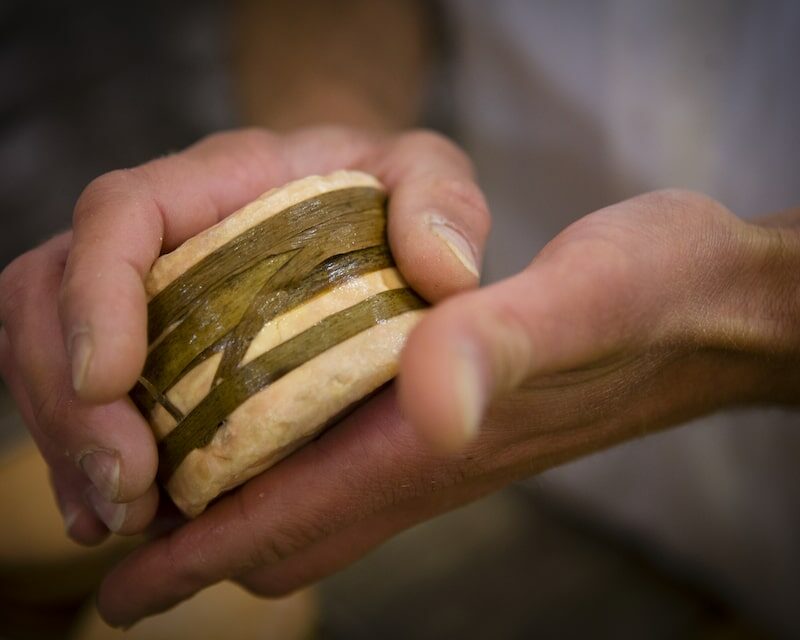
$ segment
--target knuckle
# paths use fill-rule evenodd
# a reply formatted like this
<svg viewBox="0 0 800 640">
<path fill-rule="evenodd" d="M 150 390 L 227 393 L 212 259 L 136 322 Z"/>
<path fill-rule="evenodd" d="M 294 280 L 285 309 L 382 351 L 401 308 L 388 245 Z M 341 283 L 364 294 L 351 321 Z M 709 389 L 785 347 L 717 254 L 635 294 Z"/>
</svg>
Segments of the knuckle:
<svg viewBox="0 0 800 640">
<path fill-rule="evenodd" d="M 138 172 L 134 169 L 118 169 L 103 174 L 94 179 L 84 188 L 75 204 L 73 215 L 73 224 L 77 226 L 97 213 L 104 204 L 139 190 L 141 186 Z"/>
<path fill-rule="evenodd" d="M 271 566 L 288 559 L 305 549 L 315 542 L 328 536 L 330 532 L 324 527 L 314 523 L 310 517 L 303 522 L 292 521 L 283 525 L 277 525 L 266 535 L 258 535 L 251 546 L 250 567 Z"/>
<path fill-rule="evenodd" d="M 259 176 L 273 172 L 276 166 L 275 161 L 277 148 L 280 142 L 279 136 L 264 128 L 252 127 L 231 131 L 215 132 L 205 137 L 184 152 L 176 154 L 169 159 L 173 167 L 183 165 L 186 171 L 195 171 L 199 153 L 201 157 L 213 159 L 232 183 L 250 184 Z M 218 209 L 209 195 L 212 209 Z M 258 172 L 254 171 L 255 166 L 263 170 Z"/>
<path fill-rule="evenodd" d="M 475 173 L 473 162 L 467 153 L 458 145 L 448 137 L 438 132 L 427 129 L 416 129 L 401 135 L 394 143 L 403 150 L 413 151 L 417 153 L 421 150 L 425 153 L 435 154 L 447 159 L 454 163 L 465 173 L 472 177 Z"/>
<path fill-rule="evenodd" d="M 377 476 L 370 481 L 367 485 L 369 500 L 373 512 L 377 513 L 387 508 L 400 506 L 407 501 L 421 496 L 424 492 L 423 483 L 420 478 L 410 474 L 399 478 L 384 478 Z"/>
<path fill-rule="evenodd" d="M 227 146 L 232 142 L 239 146 L 243 146 L 251 148 L 255 151 L 261 152 L 265 149 L 269 149 L 273 147 L 278 139 L 278 136 L 265 128 L 255 127 L 247 127 L 231 131 L 222 131 L 209 134 L 204 137 L 198 142 L 198 146 L 206 146 L 210 147 Z"/>
<path fill-rule="evenodd" d="M 402 135 L 407 144 L 414 146 L 424 147 L 457 155 L 467 160 L 466 154 L 451 139 L 440 133 L 429 129 L 419 128 Z"/>
<path fill-rule="evenodd" d="M 248 127 L 243 129 L 239 132 L 242 137 L 247 143 L 260 148 L 272 148 L 279 139 L 278 135 L 262 127 Z"/>
</svg>

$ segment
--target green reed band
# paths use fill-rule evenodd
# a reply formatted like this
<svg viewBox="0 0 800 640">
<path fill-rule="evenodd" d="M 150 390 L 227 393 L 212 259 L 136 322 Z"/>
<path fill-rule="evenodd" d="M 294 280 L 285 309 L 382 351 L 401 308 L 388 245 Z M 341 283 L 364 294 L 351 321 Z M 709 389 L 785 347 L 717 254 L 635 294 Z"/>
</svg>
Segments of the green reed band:
<svg viewBox="0 0 800 640">
<path fill-rule="evenodd" d="M 273 348 L 234 372 L 214 388 L 159 444 L 159 476 L 165 483 L 190 451 L 208 445 L 227 416 L 249 398 L 296 368 L 334 346 L 379 323 L 406 312 L 425 307 L 424 301 L 408 288 L 384 291 L 326 318 L 305 331 Z"/>
<path fill-rule="evenodd" d="M 238 366 L 253 338 L 267 322 L 349 279 L 394 265 L 386 242 L 385 195 L 379 188 L 357 187 L 328 192 L 293 205 L 238 235 L 194 265 L 153 298 L 148 307 L 148 331 L 151 343 L 158 341 L 148 356 L 141 379 L 130 395 L 145 416 L 149 416 L 157 403 L 162 405 L 179 423 L 159 444 L 161 481 L 166 481 L 192 449 L 207 446 L 226 417 L 247 399 L 293 369 L 339 343 L 391 317 L 424 306 L 424 302 L 407 288 L 383 292 L 329 317 L 243 366 Z M 189 371 L 216 353 L 223 353 L 211 392 L 185 416 L 165 397 L 169 389 Z"/>
</svg>

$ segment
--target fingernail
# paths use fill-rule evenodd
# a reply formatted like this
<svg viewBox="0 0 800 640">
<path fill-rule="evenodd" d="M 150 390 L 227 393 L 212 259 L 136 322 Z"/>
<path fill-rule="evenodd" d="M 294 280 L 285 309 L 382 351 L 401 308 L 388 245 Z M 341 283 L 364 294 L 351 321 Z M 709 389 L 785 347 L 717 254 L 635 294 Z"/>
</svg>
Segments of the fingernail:
<svg viewBox="0 0 800 640">
<path fill-rule="evenodd" d="M 463 233 L 447 220 L 438 214 L 429 214 L 427 217 L 428 224 L 431 230 L 448 248 L 451 252 L 471 274 L 478 278 L 479 274 L 477 262 L 476 253 L 470 242 L 466 238 Z"/>
<path fill-rule="evenodd" d="M 486 400 L 480 371 L 476 357 L 472 349 L 464 347 L 458 350 L 456 362 L 456 390 L 461 412 L 461 425 L 464 437 L 467 442 L 473 440 L 478 434 L 483 415 Z"/>
<path fill-rule="evenodd" d="M 96 487 L 90 485 L 86 490 L 86 498 L 89 505 L 100 519 L 103 521 L 110 531 L 114 532 L 118 532 L 124 523 L 127 509 L 127 505 L 110 502 L 103 497 Z"/>
<path fill-rule="evenodd" d="M 89 367 L 92 355 L 93 347 L 90 333 L 88 329 L 82 328 L 73 332 L 69 342 L 69 354 L 71 359 L 73 388 L 77 391 L 80 391 L 84 384 Z"/>
<path fill-rule="evenodd" d="M 72 503 L 68 503 L 62 507 L 62 514 L 65 531 L 67 535 L 71 537 L 71 530 L 80 514 L 81 507 Z"/>
<path fill-rule="evenodd" d="M 118 456 L 110 451 L 100 450 L 93 450 L 82 455 L 79 460 L 79 465 L 102 496 L 111 501 L 116 500 L 119 492 L 119 484 L 120 468 Z"/>
</svg>

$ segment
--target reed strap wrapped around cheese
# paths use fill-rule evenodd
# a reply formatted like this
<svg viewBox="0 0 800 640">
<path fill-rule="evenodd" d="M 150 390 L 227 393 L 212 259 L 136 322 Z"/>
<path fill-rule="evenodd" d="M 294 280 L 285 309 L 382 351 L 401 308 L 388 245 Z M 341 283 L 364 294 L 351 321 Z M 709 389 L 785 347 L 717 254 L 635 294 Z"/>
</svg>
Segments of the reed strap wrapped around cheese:
<svg viewBox="0 0 800 640">
<path fill-rule="evenodd" d="M 161 481 L 179 508 L 190 517 L 200 514 L 211 500 L 271 466 L 304 443 L 396 374 L 399 352 L 426 304 L 404 283 L 393 263 L 386 239 L 386 192 L 376 178 L 360 172 L 340 171 L 323 177 L 311 176 L 266 193 L 237 212 L 156 261 L 147 280 L 149 352 L 143 372 L 131 395 L 158 437 Z"/>
</svg>

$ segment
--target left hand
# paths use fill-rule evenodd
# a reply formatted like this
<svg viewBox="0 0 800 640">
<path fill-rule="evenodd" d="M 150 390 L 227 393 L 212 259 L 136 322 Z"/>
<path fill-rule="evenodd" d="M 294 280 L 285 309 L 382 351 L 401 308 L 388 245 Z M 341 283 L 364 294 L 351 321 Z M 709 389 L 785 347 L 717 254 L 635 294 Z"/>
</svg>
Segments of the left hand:
<svg viewBox="0 0 800 640">
<path fill-rule="evenodd" d="M 714 201 L 694 193 L 671 191 L 644 195 L 588 215 L 555 238 L 522 273 L 495 285 L 452 297 L 433 309 L 411 336 L 403 355 L 398 393 L 390 389 L 289 458 L 211 506 L 201 517 L 137 550 L 110 573 L 99 592 L 99 609 L 111 623 L 125 624 L 170 607 L 218 580 L 235 578 L 254 591 L 269 596 L 283 595 L 346 566 L 397 532 L 514 481 L 570 459 L 737 402 L 797 402 L 800 377 L 798 236 L 793 232 L 760 228 L 740 221 Z"/>
<path fill-rule="evenodd" d="M 258 128 L 214 134 L 185 150 L 130 169 L 105 173 L 87 186 L 76 204 L 73 229 L 20 256 L 0 273 L 0 371 L 34 440 L 49 466 L 53 488 L 69 537 L 83 544 L 98 544 L 112 531 L 124 535 L 138 534 L 151 524 L 160 499 L 155 480 L 158 457 L 152 430 L 126 395 L 141 373 L 147 350 L 147 305 L 144 280 L 158 254 L 172 249 L 268 189 L 301 177 L 347 167 L 365 170 L 378 176 L 392 193 L 388 221 L 388 238 L 398 267 L 415 290 L 433 303 L 460 290 L 477 287 L 479 258 L 490 221 L 468 157 L 442 135 L 420 130 L 391 135 L 344 127 L 309 127 L 281 135 Z"/>
</svg>

